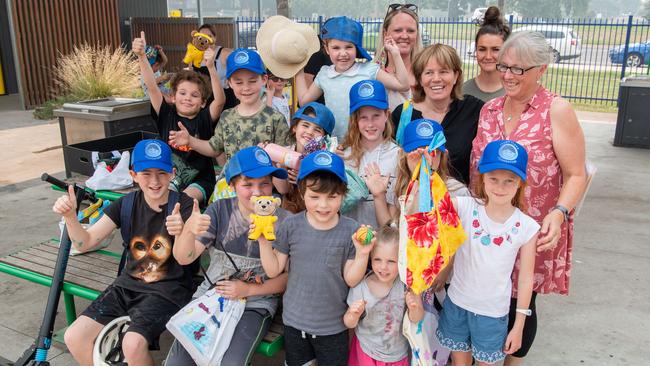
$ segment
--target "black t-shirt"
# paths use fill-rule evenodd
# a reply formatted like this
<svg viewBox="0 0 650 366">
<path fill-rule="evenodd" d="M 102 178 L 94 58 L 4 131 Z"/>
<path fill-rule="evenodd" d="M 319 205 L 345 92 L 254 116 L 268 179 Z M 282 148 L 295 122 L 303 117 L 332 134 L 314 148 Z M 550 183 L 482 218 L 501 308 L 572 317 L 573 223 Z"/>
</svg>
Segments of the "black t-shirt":
<svg viewBox="0 0 650 366">
<path fill-rule="evenodd" d="M 210 114 L 209 106 L 202 108 L 197 116 L 191 119 L 178 115 L 176 108 L 173 104 L 169 104 L 163 101 L 158 116 L 152 108 L 152 114 L 156 120 L 159 136 L 163 141 L 168 142 L 169 138 L 169 131 L 179 131 L 178 122 L 180 121 L 192 136 L 204 140 L 209 140 L 213 135 L 212 120 Z M 173 154 L 188 165 L 192 169 L 196 169 L 198 173 L 192 181 L 203 181 L 213 186 L 216 184 L 215 175 L 212 158 L 203 155 L 193 150 L 187 151 L 179 150 L 176 146 L 171 146 Z M 177 171 L 177 175 L 182 175 L 184 169 L 176 165 Z M 183 189 L 188 185 L 186 184 L 180 189 Z"/>
<path fill-rule="evenodd" d="M 157 212 L 151 209 L 146 202 L 142 191 L 137 191 L 134 200 L 134 206 L 131 218 L 131 242 L 127 244 L 127 259 L 125 268 L 113 284 L 139 293 L 155 293 L 167 299 L 180 306 L 184 306 L 190 299 L 194 291 L 193 276 L 198 271 L 199 259 L 188 265 L 180 265 L 173 256 L 174 237 L 170 236 L 166 228 L 167 204 L 160 206 L 161 211 Z M 120 214 L 123 198 L 120 198 L 109 206 L 104 212 L 117 226 L 121 227 Z M 193 199 L 181 192 L 179 200 L 181 207 L 181 216 L 185 222 L 190 217 L 193 206 Z"/>
<path fill-rule="evenodd" d="M 480 111 L 485 102 L 470 95 L 464 95 L 463 100 L 456 100 L 452 101 L 450 108 L 441 123 L 446 139 L 446 147 L 449 153 L 450 161 L 450 174 L 458 180 L 466 184 L 469 182 L 469 177 L 470 157 L 472 146 L 472 142 L 476 135 L 478 122 Z M 392 114 L 392 119 L 394 126 L 394 134 L 396 133 L 402 111 L 403 104 L 396 107 Z M 414 120 L 423 118 L 422 112 L 414 108 L 412 112 L 411 120 Z"/>
<path fill-rule="evenodd" d="M 311 75 L 316 76 L 320 70 L 322 66 L 327 66 L 332 65 L 332 62 L 322 46 L 319 51 L 313 54 L 310 58 L 304 69 L 304 72 Z M 321 104 L 325 104 L 324 96 L 322 94 L 316 101 Z"/>
</svg>

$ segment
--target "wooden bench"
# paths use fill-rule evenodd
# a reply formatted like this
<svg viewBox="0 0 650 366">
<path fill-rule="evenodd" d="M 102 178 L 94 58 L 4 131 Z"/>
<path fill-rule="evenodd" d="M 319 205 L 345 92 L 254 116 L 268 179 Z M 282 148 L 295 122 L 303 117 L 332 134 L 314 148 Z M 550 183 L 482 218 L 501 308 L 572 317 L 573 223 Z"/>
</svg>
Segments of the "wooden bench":
<svg viewBox="0 0 650 366">
<path fill-rule="evenodd" d="M 100 250 L 93 252 L 69 257 L 66 272 L 62 293 L 64 300 L 67 324 L 70 325 L 78 317 L 74 300 L 74 296 L 90 300 L 95 300 L 107 286 L 113 282 L 117 275 L 121 254 L 105 250 Z M 51 287 L 52 277 L 59 247 L 58 239 L 51 239 L 47 241 L 28 248 L 17 251 L 0 258 L 0 271 L 44 286 Z M 265 356 L 272 357 L 283 347 L 283 331 L 280 317 L 277 316 L 263 340 L 255 351 Z M 63 343 L 64 328 L 55 332 L 53 336 L 54 340 Z"/>
</svg>

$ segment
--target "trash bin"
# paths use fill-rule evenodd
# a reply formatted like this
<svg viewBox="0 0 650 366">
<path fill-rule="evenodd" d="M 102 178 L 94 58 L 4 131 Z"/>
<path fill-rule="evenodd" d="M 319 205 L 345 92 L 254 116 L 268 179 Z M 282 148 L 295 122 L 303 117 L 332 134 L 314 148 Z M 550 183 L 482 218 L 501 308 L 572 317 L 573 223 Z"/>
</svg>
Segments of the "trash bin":
<svg viewBox="0 0 650 366">
<path fill-rule="evenodd" d="M 107 98 L 69 103 L 65 103 L 62 108 L 54 111 L 54 115 L 58 116 L 62 143 L 63 147 L 72 144 L 109 137 L 136 131 L 146 131 L 157 133 L 157 129 L 154 121 L 150 115 L 150 101 L 146 99 L 118 98 Z"/>
<path fill-rule="evenodd" d="M 636 76 L 623 79 L 620 85 L 619 98 L 619 106 L 617 122 L 613 145 L 618 146 L 650 148 L 650 121 L 648 118 L 647 109 L 650 104 L 650 76 Z"/>
</svg>

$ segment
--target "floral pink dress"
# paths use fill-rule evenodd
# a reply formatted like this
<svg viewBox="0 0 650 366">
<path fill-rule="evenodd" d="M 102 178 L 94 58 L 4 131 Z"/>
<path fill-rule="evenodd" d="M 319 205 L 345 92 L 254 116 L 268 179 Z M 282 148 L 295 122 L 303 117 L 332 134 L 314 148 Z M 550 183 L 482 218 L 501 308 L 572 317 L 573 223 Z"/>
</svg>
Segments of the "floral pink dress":
<svg viewBox="0 0 650 366">
<path fill-rule="evenodd" d="M 562 171 L 553 149 L 550 113 L 551 102 L 559 97 L 540 86 L 521 116 L 518 125 L 506 136 L 503 115 L 505 97 L 499 97 L 485 104 L 480 113 L 477 135 L 473 141 L 470 171 L 473 183 L 477 181 L 477 166 L 484 147 L 491 141 L 503 139 L 514 140 L 526 148 L 529 156 L 527 171 L 527 187 L 525 191 L 527 214 L 533 218 L 541 225 L 544 218 L 555 206 L 562 186 Z M 533 291 L 544 294 L 549 293 L 568 294 L 571 265 L 573 234 L 573 219 L 571 218 L 561 226 L 561 237 L 555 249 L 537 253 L 535 266 Z M 513 274 L 513 296 L 516 296 L 519 261 L 518 259 Z"/>
</svg>

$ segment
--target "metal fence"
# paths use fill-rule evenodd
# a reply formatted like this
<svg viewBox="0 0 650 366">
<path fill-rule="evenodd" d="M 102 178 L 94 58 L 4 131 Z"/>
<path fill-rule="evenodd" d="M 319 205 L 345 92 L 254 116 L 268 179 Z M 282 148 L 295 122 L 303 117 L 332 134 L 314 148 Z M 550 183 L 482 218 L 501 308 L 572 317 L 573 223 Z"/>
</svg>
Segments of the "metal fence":
<svg viewBox="0 0 650 366">
<path fill-rule="evenodd" d="M 538 31 L 544 35 L 553 49 L 554 61 L 549 67 L 542 81 L 547 88 L 569 99 L 583 103 L 616 104 L 618 97 L 620 80 L 625 77 L 648 73 L 650 61 L 650 22 L 629 17 L 610 19 L 574 19 L 510 18 L 506 19 L 514 31 L 526 29 Z M 478 27 L 475 22 L 463 19 L 433 18 L 423 18 L 421 22 L 421 32 L 424 44 L 439 43 L 448 44 L 456 49 L 464 63 L 464 71 L 467 79 L 476 76 L 479 70 L 474 56 L 474 39 Z M 258 18 L 236 18 L 237 46 L 255 48 L 255 40 L 258 29 L 263 20 Z M 377 47 L 382 19 L 364 18 L 356 18 L 364 27 L 363 45 L 372 53 Z M 294 19 L 299 22 L 310 24 L 318 32 L 326 19 L 321 17 L 314 19 Z"/>
</svg>

